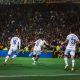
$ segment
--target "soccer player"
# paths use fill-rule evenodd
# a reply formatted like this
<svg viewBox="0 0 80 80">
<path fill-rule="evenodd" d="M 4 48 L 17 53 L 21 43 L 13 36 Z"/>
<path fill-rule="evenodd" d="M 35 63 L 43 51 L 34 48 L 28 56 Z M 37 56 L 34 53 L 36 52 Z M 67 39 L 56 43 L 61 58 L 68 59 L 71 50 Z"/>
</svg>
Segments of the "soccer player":
<svg viewBox="0 0 80 80">
<path fill-rule="evenodd" d="M 32 64 L 35 65 L 37 60 L 38 60 L 39 57 L 41 53 L 41 50 L 44 45 L 48 45 L 48 43 L 39 36 L 39 39 L 35 41 L 34 47 L 33 54 L 32 58 L 33 62 Z"/>
<path fill-rule="evenodd" d="M 71 71 L 74 71 L 75 61 L 75 55 L 76 47 L 76 43 L 80 42 L 79 41 L 78 37 L 74 34 L 74 29 L 72 29 L 71 28 L 70 33 L 67 37 L 66 40 L 61 44 L 64 44 L 68 42 L 68 45 L 66 47 L 66 51 L 65 49 L 64 55 L 65 67 L 64 69 L 66 70 L 67 69 L 69 65 L 68 64 L 68 58 L 69 52 L 72 60 L 72 64 Z"/>
<path fill-rule="evenodd" d="M 18 52 L 16 51 L 20 50 L 21 42 L 20 37 L 19 39 L 16 35 L 14 38 L 13 36 L 10 42 L 10 48 L 8 52 L 8 54 L 5 58 L 4 64 L 6 64 L 8 59 L 12 52 Z M 15 53 L 10 60 L 11 60 L 17 56 Z"/>
</svg>

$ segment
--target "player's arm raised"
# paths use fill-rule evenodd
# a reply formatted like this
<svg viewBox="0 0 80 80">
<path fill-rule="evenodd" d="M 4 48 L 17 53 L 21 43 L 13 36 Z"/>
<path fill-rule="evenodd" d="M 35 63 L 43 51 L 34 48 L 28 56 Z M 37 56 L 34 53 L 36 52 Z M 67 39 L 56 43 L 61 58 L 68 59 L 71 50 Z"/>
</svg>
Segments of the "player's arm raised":
<svg viewBox="0 0 80 80">
<path fill-rule="evenodd" d="M 55 46 L 51 45 L 45 41 L 45 45 L 46 45 L 52 48 Z"/>
<path fill-rule="evenodd" d="M 69 35 L 67 36 L 65 41 L 60 44 L 63 45 L 67 43 L 69 39 Z"/>
</svg>

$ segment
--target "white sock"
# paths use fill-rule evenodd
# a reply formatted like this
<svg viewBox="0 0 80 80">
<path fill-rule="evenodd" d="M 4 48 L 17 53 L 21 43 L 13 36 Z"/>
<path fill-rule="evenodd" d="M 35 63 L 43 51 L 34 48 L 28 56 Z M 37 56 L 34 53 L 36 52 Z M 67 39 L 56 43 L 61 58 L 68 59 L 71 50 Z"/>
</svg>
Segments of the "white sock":
<svg viewBox="0 0 80 80">
<path fill-rule="evenodd" d="M 66 57 L 64 58 L 65 64 L 66 65 L 68 66 L 68 58 Z"/>
<path fill-rule="evenodd" d="M 75 60 L 73 58 L 72 62 L 72 66 L 73 68 L 75 64 Z"/>
<path fill-rule="evenodd" d="M 7 61 L 9 57 L 10 56 L 6 56 L 5 61 L 6 63 Z"/>
<path fill-rule="evenodd" d="M 33 56 L 32 60 L 34 61 L 35 59 Z"/>
<path fill-rule="evenodd" d="M 37 61 L 34 61 L 34 65 L 36 62 Z"/>
<path fill-rule="evenodd" d="M 11 58 L 14 58 L 18 55 L 15 55 Z"/>
</svg>

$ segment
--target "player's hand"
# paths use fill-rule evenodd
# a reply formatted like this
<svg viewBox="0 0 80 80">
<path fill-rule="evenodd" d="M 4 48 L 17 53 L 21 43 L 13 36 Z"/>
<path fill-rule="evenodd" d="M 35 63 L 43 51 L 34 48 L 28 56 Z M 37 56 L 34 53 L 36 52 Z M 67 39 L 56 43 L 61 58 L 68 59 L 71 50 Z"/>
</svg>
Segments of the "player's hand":
<svg viewBox="0 0 80 80">
<path fill-rule="evenodd" d="M 65 42 L 61 42 L 61 45 L 65 44 L 63 43 Z"/>
</svg>

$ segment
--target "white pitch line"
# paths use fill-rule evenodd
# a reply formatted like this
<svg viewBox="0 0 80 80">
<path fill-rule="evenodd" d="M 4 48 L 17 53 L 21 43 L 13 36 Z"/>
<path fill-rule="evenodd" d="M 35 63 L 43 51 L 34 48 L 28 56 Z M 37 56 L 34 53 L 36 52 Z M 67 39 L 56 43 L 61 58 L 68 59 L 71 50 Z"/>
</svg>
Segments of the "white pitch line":
<svg viewBox="0 0 80 80">
<path fill-rule="evenodd" d="M 80 76 L 80 74 L 58 74 L 54 75 L 14 75 L 4 76 L 0 76 L 0 78 L 4 77 L 2 78 L 7 77 L 5 78 L 9 77 L 7 78 L 13 77 L 11 78 L 16 77 L 54 77 L 67 76 Z"/>
</svg>

